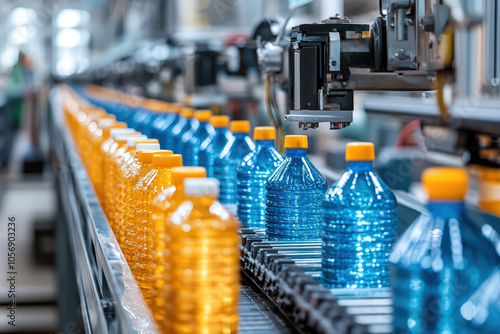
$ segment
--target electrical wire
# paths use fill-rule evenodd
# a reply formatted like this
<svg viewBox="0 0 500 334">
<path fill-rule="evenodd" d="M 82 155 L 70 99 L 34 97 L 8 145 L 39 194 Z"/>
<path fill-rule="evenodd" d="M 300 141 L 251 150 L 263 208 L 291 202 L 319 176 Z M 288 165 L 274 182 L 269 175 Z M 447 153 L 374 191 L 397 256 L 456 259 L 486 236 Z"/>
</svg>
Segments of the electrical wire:
<svg viewBox="0 0 500 334">
<path fill-rule="evenodd" d="M 276 132 L 276 140 L 275 145 L 278 150 L 282 153 L 284 153 L 284 130 L 281 118 L 280 117 L 279 110 L 274 93 L 273 84 L 272 80 L 271 75 L 267 75 L 265 85 L 265 100 L 266 108 L 271 125 L 275 128 Z"/>
</svg>

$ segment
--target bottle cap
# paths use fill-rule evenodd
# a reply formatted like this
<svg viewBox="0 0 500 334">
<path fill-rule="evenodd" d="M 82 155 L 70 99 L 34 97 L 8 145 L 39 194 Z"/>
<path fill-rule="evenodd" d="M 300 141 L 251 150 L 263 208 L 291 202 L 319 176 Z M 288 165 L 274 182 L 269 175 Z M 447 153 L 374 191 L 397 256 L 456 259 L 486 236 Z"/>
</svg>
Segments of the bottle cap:
<svg viewBox="0 0 500 334">
<path fill-rule="evenodd" d="M 193 108 L 189 108 L 185 107 L 181 109 L 181 115 L 185 118 L 192 118 L 194 113 L 194 109 Z"/>
<path fill-rule="evenodd" d="M 170 111 L 175 113 L 179 113 L 180 112 L 182 108 L 179 104 L 175 103 L 170 103 Z"/>
<path fill-rule="evenodd" d="M 307 149 L 308 147 L 308 140 L 307 136 L 303 135 L 288 135 L 285 137 L 285 141 L 284 145 L 285 149 Z"/>
<path fill-rule="evenodd" d="M 264 127 L 256 127 L 254 130 L 254 140 L 275 140 L 276 138 L 276 132 L 274 128 L 272 127 L 262 126 Z"/>
<path fill-rule="evenodd" d="M 246 133 L 250 132 L 250 125 L 249 121 L 243 120 L 239 120 L 241 121 L 232 121 L 230 124 L 230 131 L 234 133 Z"/>
<path fill-rule="evenodd" d="M 157 140 L 154 142 L 155 139 L 147 139 L 149 140 L 136 142 L 135 147 L 136 148 L 135 152 L 138 153 L 143 150 L 160 150 L 160 146 Z"/>
<path fill-rule="evenodd" d="M 200 111 L 196 111 L 194 115 L 196 119 L 200 122 L 208 122 L 212 116 L 212 112 L 209 110 L 198 110 Z"/>
<path fill-rule="evenodd" d="M 352 142 L 347 144 L 346 149 L 346 155 L 345 157 L 346 161 L 372 161 L 375 159 L 375 155 L 374 144 L 369 142 Z"/>
<path fill-rule="evenodd" d="M 179 185 L 183 183 L 184 179 L 189 178 L 205 178 L 206 176 L 206 169 L 203 167 L 176 167 L 171 169 L 171 181 L 173 185 Z"/>
<path fill-rule="evenodd" d="M 98 127 L 102 129 L 108 129 L 112 127 L 116 122 L 115 120 L 106 118 L 104 119 L 101 118 L 98 122 Z"/>
<path fill-rule="evenodd" d="M 110 131 L 110 136 L 114 138 L 119 134 L 124 134 L 131 133 L 135 132 L 135 129 L 129 128 L 112 128 Z"/>
<path fill-rule="evenodd" d="M 139 150 L 138 155 L 138 159 L 140 162 L 147 163 L 151 163 L 154 155 L 155 154 L 173 155 L 173 152 L 168 150 L 155 150 L 145 149 L 143 150 Z"/>
<path fill-rule="evenodd" d="M 219 181 L 214 178 L 186 178 L 184 181 L 184 192 L 186 196 L 201 197 L 219 197 Z"/>
<path fill-rule="evenodd" d="M 139 135 L 135 136 L 127 137 L 127 146 L 130 147 L 135 147 L 136 143 L 140 141 L 144 141 L 148 139 L 147 136 L 143 135 Z"/>
<path fill-rule="evenodd" d="M 463 168 L 443 167 L 435 167 L 424 170 L 422 177 L 422 183 L 427 192 L 429 200 L 459 201 L 463 200 L 467 192 L 468 186 L 468 177 L 466 172 Z"/>
<path fill-rule="evenodd" d="M 153 155 L 152 162 L 152 166 L 156 168 L 156 167 L 167 168 L 179 167 L 182 166 L 182 155 L 178 154 L 165 154 L 159 153 L 161 154 L 157 154 Z"/>
<path fill-rule="evenodd" d="M 152 111 L 159 112 L 170 112 L 171 108 L 169 103 L 162 101 L 153 99 L 149 99 L 145 101 L 145 108 Z"/>
<path fill-rule="evenodd" d="M 111 129 L 125 129 L 127 128 L 127 124 L 124 122 L 116 122 L 112 124 Z"/>
<path fill-rule="evenodd" d="M 118 141 L 127 143 L 128 138 L 131 137 L 139 136 L 143 135 L 139 132 L 135 132 L 131 133 L 119 134 L 115 135 L 114 139 L 118 142 Z"/>
<path fill-rule="evenodd" d="M 214 128 L 227 128 L 229 124 L 230 120 L 231 119 L 227 116 L 217 115 L 219 116 L 212 116 L 210 120 L 211 123 Z"/>
</svg>

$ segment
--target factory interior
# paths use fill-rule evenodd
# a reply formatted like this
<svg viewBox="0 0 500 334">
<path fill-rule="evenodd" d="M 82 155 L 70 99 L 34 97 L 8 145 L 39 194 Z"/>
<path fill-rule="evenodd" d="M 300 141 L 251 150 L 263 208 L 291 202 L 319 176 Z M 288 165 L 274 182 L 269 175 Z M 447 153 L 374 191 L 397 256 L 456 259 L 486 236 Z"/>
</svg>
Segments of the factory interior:
<svg viewBox="0 0 500 334">
<path fill-rule="evenodd" d="M 232 334 L 236 333 L 323 334 L 451 334 L 500 333 L 500 0 L 0 0 L 0 333 L 49 334 Z"/>
</svg>

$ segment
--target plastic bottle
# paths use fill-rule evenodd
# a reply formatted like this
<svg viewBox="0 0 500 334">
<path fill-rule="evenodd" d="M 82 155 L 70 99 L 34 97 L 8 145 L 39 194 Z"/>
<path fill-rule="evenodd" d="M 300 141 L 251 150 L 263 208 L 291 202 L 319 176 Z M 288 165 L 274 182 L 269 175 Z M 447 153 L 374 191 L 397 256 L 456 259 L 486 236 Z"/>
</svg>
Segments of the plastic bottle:
<svg viewBox="0 0 500 334">
<path fill-rule="evenodd" d="M 497 168 L 481 167 L 479 171 L 478 202 L 478 207 L 482 210 L 489 213 L 500 217 L 500 169 Z"/>
<path fill-rule="evenodd" d="M 180 113 L 180 107 L 174 104 L 170 104 L 170 109 L 167 111 L 157 116 L 151 126 L 152 127 L 151 136 L 159 140 L 161 149 L 166 149 L 173 150 L 172 131 L 179 120 L 180 118 L 179 111 Z"/>
<path fill-rule="evenodd" d="M 145 175 L 152 170 L 152 159 L 155 154 L 172 155 L 172 151 L 166 150 L 140 150 L 137 154 L 138 158 L 136 163 L 130 165 L 124 175 L 125 191 L 123 202 L 124 211 L 123 212 L 122 222 L 123 228 L 120 237 L 120 244 L 123 253 L 128 262 L 130 267 L 132 267 L 131 263 L 135 260 L 134 251 L 135 253 L 135 225 L 137 221 L 136 216 L 140 204 L 137 198 L 137 192 L 135 188 L 138 182 L 145 177 Z"/>
<path fill-rule="evenodd" d="M 159 326 L 163 326 L 163 322 L 165 316 L 163 307 L 165 302 L 163 293 L 164 285 L 164 258 L 165 236 L 165 220 L 185 199 L 183 181 L 187 178 L 206 177 L 206 170 L 201 167 L 177 167 L 171 169 L 171 186 L 162 191 L 159 195 L 154 198 L 151 204 L 153 227 L 153 235 L 152 240 L 154 244 L 150 247 L 153 251 L 152 261 L 153 275 L 153 280 L 151 290 L 153 297 L 153 302 L 151 307 L 156 321 Z"/>
<path fill-rule="evenodd" d="M 274 141 L 276 138 L 276 133 L 274 127 L 256 127 L 254 130 L 254 138 L 256 149 L 244 157 L 243 161 L 237 169 L 238 208 L 237 213 L 242 225 L 248 227 L 265 228 L 266 188 L 267 181 L 270 176 L 283 161 L 283 157 L 274 147 Z"/>
<path fill-rule="evenodd" d="M 231 133 L 228 128 L 229 123 L 230 119 L 228 116 L 213 116 L 210 121 L 214 129 L 214 134 L 209 137 L 201 143 L 199 154 L 199 165 L 206 168 L 208 177 L 214 177 L 214 171 L 213 173 L 215 157 L 220 154 L 225 146 L 231 139 L 233 137 Z"/>
<path fill-rule="evenodd" d="M 149 248 L 152 243 L 152 230 L 151 201 L 162 191 L 170 186 L 171 174 L 171 168 L 182 166 L 182 156 L 177 154 L 170 155 L 154 154 L 152 160 L 153 169 L 144 176 L 134 187 L 134 191 L 139 202 L 136 215 L 136 222 L 134 226 L 135 239 L 135 260 L 131 267 L 136 277 L 137 282 L 143 293 L 144 298 L 149 305 L 152 302 L 150 290 L 152 281 L 152 250 Z"/>
<path fill-rule="evenodd" d="M 167 145 L 166 148 L 173 150 L 174 153 L 178 154 L 182 154 L 182 147 L 182 143 L 181 139 L 185 132 L 191 128 L 191 124 L 194 113 L 194 108 L 181 108 L 181 116 L 179 120 L 172 130 L 172 147 L 168 147 L 171 145 Z"/>
<path fill-rule="evenodd" d="M 327 188 L 327 181 L 306 156 L 308 145 L 307 136 L 285 136 L 286 159 L 278 167 L 268 180 L 266 188 L 266 228 L 267 238 L 271 240 L 312 240 L 320 238 L 322 223 L 322 212 L 321 205 L 324 194 Z"/>
<path fill-rule="evenodd" d="M 322 264 L 323 283 L 328 288 L 378 288 L 390 286 L 390 271 L 389 256 L 396 237 L 397 219 L 397 202 L 395 196 L 385 183 L 373 172 L 372 163 L 375 157 L 374 147 L 372 143 L 348 143 L 346 153 L 346 159 L 348 163 L 348 169 L 332 187 L 326 193 L 323 202 Z"/>
<path fill-rule="evenodd" d="M 83 136 L 81 139 L 82 142 L 80 143 L 81 147 L 80 156 L 85 166 L 89 171 L 90 166 L 93 162 L 92 157 L 93 152 L 92 139 L 93 135 L 98 129 L 98 124 L 102 121 L 109 121 L 113 122 L 117 120 L 114 115 L 104 114 L 106 115 L 98 116 L 95 114 L 89 117 L 91 121 L 83 132 Z"/>
<path fill-rule="evenodd" d="M 237 208 L 237 168 L 247 154 L 254 150 L 255 146 L 248 134 L 250 130 L 250 123 L 247 121 L 232 121 L 230 127 L 234 137 L 228 142 L 218 157 L 216 157 L 214 164 L 214 177 L 218 179 L 220 183 L 220 194 L 219 201 L 224 204 L 229 211 L 233 214 L 236 214 Z"/>
<path fill-rule="evenodd" d="M 165 232 L 166 236 L 165 251 L 165 319 L 163 328 L 165 333 L 236 333 L 238 329 L 238 304 L 240 281 L 240 272 L 238 223 L 217 200 L 218 192 L 218 182 L 214 179 L 192 178 L 184 180 L 184 191 L 187 199 L 166 219 Z"/>
<path fill-rule="evenodd" d="M 193 133 L 185 134 L 186 138 L 190 137 L 184 144 L 183 150 L 184 152 L 183 157 L 185 166 L 199 166 L 199 154 L 201 145 L 205 140 L 211 136 L 213 136 L 215 132 L 212 126 L 209 122 L 212 116 L 212 112 L 208 110 L 201 110 L 196 112 L 195 113 L 195 117 L 199 124 L 197 129 Z"/>
<path fill-rule="evenodd" d="M 499 263 L 499 258 L 492 243 L 484 236 L 476 225 L 469 221 L 465 210 L 464 199 L 468 186 L 467 173 L 461 168 L 436 167 L 425 170 L 422 176 L 422 183 L 427 192 L 429 200 L 427 207 L 428 212 L 424 212 L 399 239 L 391 254 L 390 260 L 393 265 L 393 275 L 394 317 L 393 325 L 395 333 L 482 333 L 469 325 L 461 315 L 461 308 L 467 300 Z"/>
<path fill-rule="evenodd" d="M 190 126 L 185 128 L 184 132 L 180 138 L 180 142 L 177 146 L 178 149 L 177 154 L 182 154 L 184 158 L 187 154 L 188 144 L 190 141 L 194 136 L 200 125 L 200 123 L 197 119 L 196 116 L 198 113 L 198 111 L 195 111 L 191 120 L 189 124 Z"/>
<path fill-rule="evenodd" d="M 146 99 L 144 106 L 149 112 L 146 118 L 142 122 L 142 127 L 139 128 L 143 130 L 139 130 L 149 137 L 152 137 L 154 126 L 153 128 L 154 122 L 158 119 L 164 119 L 165 115 L 169 116 L 171 108 L 169 103 L 162 101 L 151 99 Z"/>
</svg>

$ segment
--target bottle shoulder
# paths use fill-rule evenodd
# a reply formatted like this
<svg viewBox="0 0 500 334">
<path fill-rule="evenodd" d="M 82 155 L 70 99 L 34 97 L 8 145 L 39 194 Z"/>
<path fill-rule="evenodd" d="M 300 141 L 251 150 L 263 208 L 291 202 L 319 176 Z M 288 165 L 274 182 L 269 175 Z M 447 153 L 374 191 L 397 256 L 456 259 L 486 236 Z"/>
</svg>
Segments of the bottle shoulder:
<svg viewBox="0 0 500 334">
<path fill-rule="evenodd" d="M 282 162 L 284 160 L 282 155 L 273 147 L 267 147 L 263 148 L 257 148 L 257 150 L 249 153 L 244 157 L 239 167 L 239 171 L 256 172 L 265 172 L 274 171 Z"/>
<path fill-rule="evenodd" d="M 327 182 L 325 178 L 309 160 L 305 158 L 285 158 L 270 177 L 267 184 L 268 189 L 272 188 L 283 189 L 294 188 L 295 186 L 299 186 L 303 189 L 323 189 L 323 191 L 327 189 Z"/>
<path fill-rule="evenodd" d="M 221 232 L 228 231 L 234 231 L 236 236 L 239 226 L 237 222 L 220 202 L 215 201 L 208 205 L 204 203 L 201 206 L 198 201 L 194 201 L 191 199 L 187 199 L 178 206 L 167 219 L 166 223 L 172 227 L 177 228 L 187 233 L 194 233 L 198 231 L 204 233 L 216 230 Z"/>
</svg>

